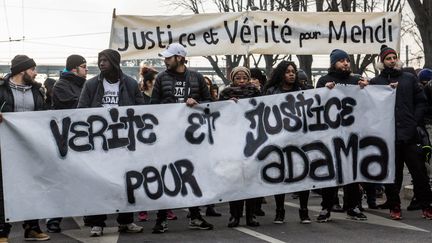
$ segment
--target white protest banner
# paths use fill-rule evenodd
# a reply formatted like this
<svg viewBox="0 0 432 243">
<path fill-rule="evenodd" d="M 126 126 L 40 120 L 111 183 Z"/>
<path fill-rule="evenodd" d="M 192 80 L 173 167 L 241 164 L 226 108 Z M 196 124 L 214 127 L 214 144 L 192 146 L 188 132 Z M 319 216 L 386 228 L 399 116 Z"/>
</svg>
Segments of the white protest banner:
<svg viewBox="0 0 432 243">
<path fill-rule="evenodd" d="M 8 222 L 28 219 L 88 215 L 204 205 L 235 200 L 360 182 L 391 183 L 394 178 L 394 115 L 395 91 L 386 86 L 369 86 L 364 89 L 355 86 L 330 89 L 326 88 L 241 100 L 237 103 L 230 101 L 203 104 L 190 108 L 183 104 L 150 105 L 107 109 L 101 108 L 53 111 L 5 113 L 0 128 L 1 153 L 6 217 Z"/>
<path fill-rule="evenodd" d="M 155 58 L 169 43 L 178 42 L 184 45 L 188 52 L 188 56 L 196 56 L 246 54 L 328 54 L 335 48 L 343 49 L 351 54 L 368 54 L 379 53 L 381 45 L 385 44 L 399 51 L 400 44 L 401 18 L 400 13 L 393 12 L 373 13 L 352 13 L 324 12 L 316 13 L 269 11 L 255 11 L 251 12 L 220 13 L 172 16 L 141 16 L 119 15 L 114 17 L 111 30 L 110 48 L 120 51 L 123 59 Z"/>
</svg>

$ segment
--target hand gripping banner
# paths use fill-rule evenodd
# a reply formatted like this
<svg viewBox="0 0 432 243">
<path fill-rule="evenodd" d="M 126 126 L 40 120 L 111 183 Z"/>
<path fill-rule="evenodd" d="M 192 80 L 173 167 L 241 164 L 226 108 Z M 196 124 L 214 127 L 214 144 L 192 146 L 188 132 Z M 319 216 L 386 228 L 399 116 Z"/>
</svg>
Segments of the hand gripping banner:
<svg viewBox="0 0 432 243">
<path fill-rule="evenodd" d="M 394 158 L 395 122 L 394 118 L 395 90 L 385 86 L 371 86 L 361 89 L 357 86 L 339 86 L 331 90 L 326 88 L 239 100 L 239 102 L 228 101 L 200 104 L 192 108 L 182 104 L 150 105 L 127 107 L 28 112 L 4 113 L 4 120 L 0 125 L 1 157 L 6 220 L 11 222 L 28 219 L 47 218 L 187 207 L 341 185 L 357 182 L 390 183 L 394 181 Z"/>
</svg>

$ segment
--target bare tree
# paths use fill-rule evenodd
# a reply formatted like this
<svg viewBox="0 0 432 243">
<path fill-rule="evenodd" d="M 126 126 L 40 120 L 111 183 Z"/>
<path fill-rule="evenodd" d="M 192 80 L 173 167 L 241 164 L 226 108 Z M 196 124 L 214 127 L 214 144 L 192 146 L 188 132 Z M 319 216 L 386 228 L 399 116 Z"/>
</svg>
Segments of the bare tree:
<svg viewBox="0 0 432 243">
<path fill-rule="evenodd" d="M 407 0 L 415 16 L 414 20 L 416 24 L 420 34 L 423 47 L 424 56 L 425 62 L 424 67 L 432 68 L 432 26 L 431 22 L 432 16 L 432 1 L 428 0 L 422 0 L 424 1 L 416 0 Z"/>
</svg>

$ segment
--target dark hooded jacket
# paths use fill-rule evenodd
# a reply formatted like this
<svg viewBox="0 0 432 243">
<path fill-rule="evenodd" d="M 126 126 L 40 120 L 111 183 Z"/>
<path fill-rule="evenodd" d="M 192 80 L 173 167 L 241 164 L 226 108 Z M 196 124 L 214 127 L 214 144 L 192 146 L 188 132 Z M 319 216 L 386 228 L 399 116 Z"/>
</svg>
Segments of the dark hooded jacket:
<svg viewBox="0 0 432 243">
<path fill-rule="evenodd" d="M 4 80 L 0 80 L 0 108 L 1 108 L 0 112 L 14 112 L 15 107 L 14 103 L 14 99 L 12 91 L 9 85 L 11 75 L 9 74 L 4 77 Z M 48 106 L 45 101 L 45 91 L 40 83 L 34 82 L 31 89 L 33 94 L 34 106 L 35 111 L 46 110 Z"/>
<path fill-rule="evenodd" d="M 316 85 L 316 89 L 317 88 L 325 87 L 325 84 L 329 82 L 334 82 L 335 84 L 350 85 L 358 85 L 359 77 L 354 76 L 346 73 L 341 73 L 334 69 L 335 68 L 330 68 L 328 74 L 324 76 L 320 77 Z"/>
<path fill-rule="evenodd" d="M 391 83 L 398 82 L 396 93 L 395 119 L 396 121 L 396 141 L 400 142 L 417 143 L 418 135 L 416 127 L 422 123 L 424 116 L 424 108 L 427 102 L 426 97 L 416 77 L 410 73 L 395 69 L 385 69 L 376 77 L 370 80 L 370 85 L 388 85 Z"/>
<path fill-rule="evenodd" d="M 62 72 L 59 79 L 55 84 L 53 90 L 53 95 L 52 99 L 53 103 L 53 109 L 72 109 L 77 108 L 79 99 L 85 80 L 85 78 L 80 77 L 71 72 Z"/>
<path fill-rule="evenodd" d="M 175 96 L 175 89 L 176 75 L 185 75 L 186 86 L 185 89 L 185 101 L 188 98 L 192 98 L 199 102 L 209 102 L 212 100 L 206 83 L 202 75 L 197 72 L 187 69 L 184 74 L 179 74 L 166 70 L 158 74 L 153 88 L 151 100 L 151 104 L 177 103 L 177 99 Z"/>
<path fill-rule="evenodd" d="M 119 106 L 125 106 L 138 105 L 145 104 L 143 96 L 139 89 L 138 82 L 132 78 L 126 75 L 121 71 L 120 64 L 120 55 L 116 50 L 107 49 L 99 53 L 98 58 L 98 64 L 100 58 L 102 55 L 106 57 L 118 75 L 119 81 Z M 102 101 L 104 93 L 103 81 L 104 79 L 103 73 L 100 74 L 92 78 L 85 82 L 78 104 L 78 108 L 98 107 L 102 107 Z"/>
</svg>

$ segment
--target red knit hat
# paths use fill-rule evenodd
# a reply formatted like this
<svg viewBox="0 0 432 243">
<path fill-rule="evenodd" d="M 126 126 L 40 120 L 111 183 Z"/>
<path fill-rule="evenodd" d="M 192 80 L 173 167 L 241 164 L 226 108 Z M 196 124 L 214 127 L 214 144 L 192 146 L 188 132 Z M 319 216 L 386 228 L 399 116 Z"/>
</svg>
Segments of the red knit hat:
<svg viewBox="0 0 432 243">
<path fill-rule="evenodd" d="M 390 54 L 395 54 L 397 57 L 397 52 L 393 49 L 389 47 L 386 45 L 382 45 L 381 48 L 380 54 L 380 58 L 381 62 L 384 62 L 385 57 Z"/>
</svg>

